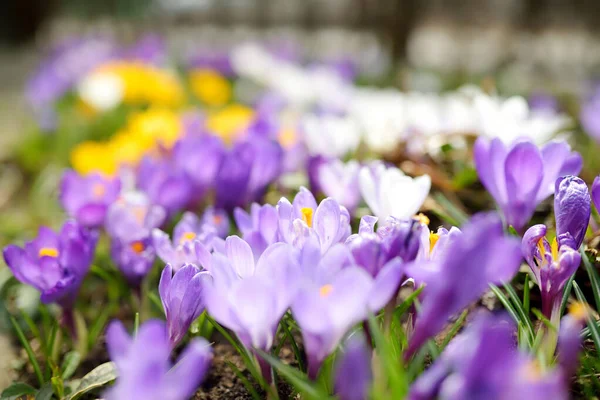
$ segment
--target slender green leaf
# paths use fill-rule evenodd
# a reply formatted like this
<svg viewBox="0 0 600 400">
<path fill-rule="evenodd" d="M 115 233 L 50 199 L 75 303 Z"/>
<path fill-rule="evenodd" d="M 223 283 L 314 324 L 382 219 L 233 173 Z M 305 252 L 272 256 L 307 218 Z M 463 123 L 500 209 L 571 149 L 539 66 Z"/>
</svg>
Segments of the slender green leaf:
<svg viewBox="0 0 600 400">
<path fill-rule="evenodd" d="M 600 333 L 597 325 L 594 320 L 591 313 L 588 313 L 587 324 L 593 341 L 596 347 L 596 349 L 600 349 Z M 588 304 L 586 299 L 578 285 L 577 282 L 573 281 L 573 288 L 577 297 L 579 301 L 585 304 Z"/>
<path fill-rule="evenodd" d="M 292 334 L 287 323 L 286 318 L 282 318 L 281 323 L 280 323 L 286 336 L 291 344 L 294 355 L 299 365 L 299 369 L 303 372 L 307 372 L 302 358 L 302 355 Z"/>
<path fill-rule="evenodd" d="M 133 336 L 136 337 L 138 333 L 140 321 L 140 316 L 139 312 L 136 312 L 134 318 L 134 325 Z"/>
<path fill-rule="evenodd" d="M 595 302 L 596 308 L 598 310 L 600 310 L 600 279 L 596 270 L 591 263 L 589 259 L 582 246 L 580 249 L 581 257 L 583 261 L 584 266 L 589 276 Z"/>
<path fill-rule="evenodd" d="M 159 310 L 164 316 L 164 311 L 162 303 L 159 297 L 155 292 L 151 291 L 150 290 L 147 294 L 150 301 L 154 306 L 157 310 Z"/>
<path fill-rule="evenodd" d="M 449 200 L 440 192 L 436 192 L 433 196 L 436 201 L 457 223 L 456 226 L 459 226 L 465 223 L 468 219 L 468 215 Z"/>
<path fill-rule="evenodd" d="M 399 318 L 400 317 L 410 308 L 413 303 L 418 297 L 423 290 L 425 286 L 420 286 L 408 296 L 406 298 L 394 311 L 394 315 Z"/>
<path fill-rule="evenodd" d="M 260 350 L 256 350 L 258 354 L 262 357 L 281 375 L 300 392 L 304 394 L 305 398 L 317 400 L 329 399 L 330 398 L 329 394 L 325 392 L 318 386 L 313 383 L 301 372 L 297 369 L 285 364 L 271 355 Z"/>
<path fill-rule="evenodd" d="M 39 364 L 31 347 L 19 325 L 13 316 L 11 314 L 10 319 L 12 324 L 16 332 L 18 337 L 26 352 L 34 370 L 36 376 L 41 387 L 44 383 L 44 379 Z"/>
<path fill-rule="evenodd" d="M 556 331 L 556 327 L 547 317 L 543 315 L 541 311 L 533 307 L 532 312 L 547 328 L 551 330 Z"/>
<path fill-rule="evenodd" d="M 35 397 L 35 400 L 50 400 L 52 397 L 54 393 L 53 387 L 50 381 L 40 388 Z"/>
<path fill-rule="evenodd" d="M 81 357 L 79 353 L 75 351 L 70 351 L 65 355 L 61 369 L 62 373 L 62 379 L 69 379 L 73 374 L 76 370 L 80 363 Z"/>
<path fill-rule="evenodd" d="M 258 393 L 254 387 L 250 382 L 237 367 L 236 365 L 231 362 L 226 360 L 226 364 L 231 368 L 234 373 L 240 380 L 248 392 L 252 397 L 253 399 L 257 400 L 261 400 L 261 396 Z"/>
<path fill-rule="evenodd" d="M 448 333 L 444 339 L 440 347 L 440 351 L 443 351 L 449 343 L 454 337 L 462 326 L 468 315 L 468 310 L 464 310 L 456 321 L 453 325 Z"/>
<path fill-rule="evenodd" d="M 569 279 L 566 284 L 564 290 L 563 296 L 561 302 L 560 315 L 564 315 L 567 306 L 568 300 L 571 294 L 575 274 L 573 274 Z"/>
<path fill-rule="evenodd" d="M 518 324 L 522 323 L 519 316 L 517 312 L 506 297 L 500 290 L 496 285 L 490 284 L 490 287 L 492 291 L 503 305 L 507 311 L 511 316 Z"/>
<path fill-rule="evenodd" d="M 530 310 L 530 279 L 529 274 L 525 274 L 524 286 L 523 297 L 523 307 L 525 312 L 527 316 L 529 316 Z"/>
<path fill-rule="evenodd" d="M 99 388 L 111 382 L 116 379 L 117 375 L 116 369 L 114 363 L 108 362 L 100 365 L 84 376 L 81 380 L 78 387 L 75 392 L 71 394 L 68 400 L 75 400 L 87 393 L 91 391 Z"/>
<path fill-rule="evenodd" d="M 21 396 L 28 395 L 32 395 L 36 393 L 36 389 L 29 385 L 25 383 L 20 382 L 16 382 L 11 385 L 2 391 L 0 396 L 0 400 L 11 400 L 16 399 Z"/>
<path fill-rule="evenodd" d="M 503 284 L 503 286 L 507 292 L 519 316 L 527 331 L 529 343 L 532 344 L 533 342 L 534 330 L 533 325 L 529 316 L 526 312 L 524 307 L 516 292 L 510 283 Z"/>
</svg>

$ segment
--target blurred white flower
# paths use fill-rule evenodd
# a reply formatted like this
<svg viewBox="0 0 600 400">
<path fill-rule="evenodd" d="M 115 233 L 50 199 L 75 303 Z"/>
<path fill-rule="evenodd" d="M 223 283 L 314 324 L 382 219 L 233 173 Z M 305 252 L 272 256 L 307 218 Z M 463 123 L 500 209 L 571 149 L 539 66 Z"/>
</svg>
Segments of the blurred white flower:
<svg viewBox="0 0 600 400">
<path fill-rule="evenodd" d="M 345 163 L 339 159 L 335 159 L 330 161 L 326 162 L 319 166 L 318 173 L 318 178 L 319 184 L 324 194 L 335 199 L 339 203 L 345 207 L 351 212 L 357 207 L 361 197 L 360 193 L 358 180 L 360 169 L 360 164 L 355 160 L 351 160 Z"/>
<path fill-rule="evenodd" d="M 431 187 L 431 180 L 429 175 L 412 178 L 407 176 L 399 169 L 395 167 L 387 167 L 380 161 L 376 161 L 362 168 L 359 175 L 359 185 L 362 196 L 374 215 L 382 220 L 390 216 L 402 219 L 410 218 L 417 213 L 428 195 Z"/>
<path fill-rule="evenodd" d="M 79 84 L 77 90 L 80 97 L 87 105 L 98 111 L 107 111 L 117 106 L 122 101 L 124 94 L 124 85 L 121 79 L 114 74 L 107 72 L 93 72 L 85 77 Z"/>
<path fill-rule="evenodd" d="M 333 158 L 340 158 L 357 148 L 361 139 L 359 128 L 355 121 L 347 117 L 343 117 L 332 115 L 325 115 L 321 116 L 309 115 L 304 118 L 302 125 L 306 145 L 310 155 L 320 155 Z"/>
</svg>

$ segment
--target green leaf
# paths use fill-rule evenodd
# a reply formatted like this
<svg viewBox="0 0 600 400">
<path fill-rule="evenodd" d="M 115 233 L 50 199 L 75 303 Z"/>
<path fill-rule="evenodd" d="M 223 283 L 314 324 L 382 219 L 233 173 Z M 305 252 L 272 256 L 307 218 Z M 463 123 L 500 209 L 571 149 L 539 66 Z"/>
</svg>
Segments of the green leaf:
<svg viewBox="0 0 600 400">
<path fill-rule="evenodd" d="M 530 309 L 530 286 L 529 282 L 530 282 L 529 274 L 526 274 L 525 277 L 524 284 L 523 303 L 523 307 L 526 314 L 527 315 L 529 315 Z"/>
<path fill-rule="evenodd" d="M 11 385 L 2 391 L 0 398 L 2 400 L 12 400 L 16 399 L 21 396 L 28 395 L 32 395 L 36 393 L 36 389 L 29 385 L 25 383 L 20 382 L 16 382 Z"/>
<path fill-rule="evenodd" d="M 531 345 L 533 344 L 534 330 L 533 325 L 529 316 L 526 312 L 524 307 L 516 292 L 510 283 L 503 284 L 503 286 L 507 292 L 521 320 L 521 322 L 526 330 L 529 343 Z"/>
<path fill-rule="evenodd" d="M 42 386 L 42 387 L 37 393 L 35 399 L 36 400 L 50 400 L 52 397 L 54 393 L 52 385 L 50 382 L 49 382 Z"/>
<path fill-rule="evenodd" d="M 297 369 L 285 364 L 278 359 L 269 354 L 257 349 L 257 353 L 262 357 L 281 375 L 293 386 L 308 399 L 321 400 L 330 398 L 329 394 L 325 392 L 318 386 L 313 383 L 301 372 Z"/>
<path fill-rule="evenodd" d="M 101 387 L 115 380 L 117 376 L 115 365 L 111 361 L 100 365 L 84 376 L 81 380 L 78 387 L 72 395 L 67 400 L 75 400 L 87 393 L 93 390 Z"/>
<path fill-rule="evenodd" d="M 595 322 L 593 318 L 591 313 L 588 313 L 587 321 L 588 327 L 597 350 L 600 349 L 600 333 L 598 327 Z M 587 304 L 587 301 L 580 288 L 577 282 L 573 281 L 573 288 L 575 292 L 576 296 L 581 303 Z"/>
<path fill-rule="evenodd" d="M 573 274 L 566 283 L 563 295 L 561 302 L 560 315 L 564 315 L 565 310 L 568 302 L 568 300 L 572 291 L 573 282 L 574 280 L 575 274 Z"/>
<path fill-rule="evenodd" d="M 22 345 L 24 348 L 33 367 L 36 376 L 41 387 L 44 383 L 44 379 L 39 364 L 31 347 L 19 325 L 13 316 L 11 314 L 10 319 L 12 324 Z"/>
<path fill-rule="evenodd" d="M 440 352 L 444 350 L 445 348 L 454 337 L 462 326 L 468 315 L 468 310 L 464 310 L 461 314 L 457 320 L 453 325 L 448 333 L 444 339 L 440 347 Z"/>
<path fill-rule="evenodd" d="M 299 368 L 302 372 L 306 372 L 306 371 L 302 357 L 302 355 L 292 334 L 290 330 L 287 322 L 285 318 L 282 318 L 281 323 L 282 328 L 292 347 L 296 360 L 299 364 Z"/>
<path fill-rule="evenodd" d="M 253 399 L 257 400 L 261 400 L 261 396 L 258 393 L 254 387 L 250 382 L 243 374 L 236 365 L 231 362 L 226 360 L 226 364 L 231 368 L 234 373 L 240 380 L 248 392 L 252 397 Z"/>
<path fill-rule="evenodd" d="M 136 312 L 134 318 L 134 323 L 133 336 L 136 337 L 138 333 L 140 321 L 140 316 L 139 312 Z"/>
<path fill-rule="evenodd" d="M 490 284 L 490 287 L 492 291 L 503 305 L 507 311 L 515 321 L 519 324 L 521 323 L 520 318 L 517 312 L 506 297 L 500 290 L 496 285 Z"/>
<path fill-rule="evenodd" d="M 468 219 L 468 215 L 462 210 L 444 196 L 441 192 L 437 192 L 432 196 L 435 200 L 449 215 L 454 221 L 453 225 L 459 226 L 465 223 Z"/>
<path fill-rule="evenodd" d="M 420 286 L 419 288 L 414 291 L 398 306 L 396 308 L 394 311 L 394 316 L 398 318 L 399 318 L 410 308 L 413 303 L 424 289 L 424 286 Z"/>
<path fill-rule="evenodd" d="M 81 359 L 80 354 L 76 351 L 70 351 L 65 355 L 61 369 L 62 373 L 61 375 L 64 380 L 69 379 L 73 374 L 76 370 L 80 363 Z"/>
<path fill-rule="evenodd" d="M 584 266 L 589 276 L 592 288 L 594 298 L 597 310 L 600 310 L 600 279 L 596 270 L 591 263 L 589 259 L 582 246 L 580 249 L 581 257 L 583 261 Z"/>
</svg>

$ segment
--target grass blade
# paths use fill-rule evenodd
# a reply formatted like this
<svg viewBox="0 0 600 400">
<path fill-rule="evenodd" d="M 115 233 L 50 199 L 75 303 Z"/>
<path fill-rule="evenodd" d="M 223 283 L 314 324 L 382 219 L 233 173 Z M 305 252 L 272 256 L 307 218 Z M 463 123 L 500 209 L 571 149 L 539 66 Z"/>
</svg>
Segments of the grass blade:
<svg viewBox="0 0 600 400">
<path fill-rule="evenodd" d="M 23 332 L 14 317 L 11 314 L 10 319 L 12 324 L 15 330 L 20 341 L 24 348 L 33 367 L 36 376 L 41 387 L 44 383 L 44 379 L 38 362 L 32 349 Z"/>
<path fill-rule="evenodd" d="M 412 305 L 414 302 L 418 297 L 425 287 L 423 285 L 414 291 L 398 306 L 396 308 L 394 311 L 394 315 L 396 318 L 400 318 Z"/>
<path fill-rule="evenodd" d="M 226 360 L 226 364 L 231 368 L 234 373 L 240 380 L 246 389 L 253 399 L 257 400 L 261 400 L 261 397 L 254 387 L 250 382 L 243 374 L 236 365 L 231 362 Z"/>
<path fill-rule="evenodd" d="M 433 195 L 434 200 L 449 214 L 449 216 L 457 223 L 453 225 L 459 226 L 463 225 L 468 219 L 468 215 L 464 214 L 466 213 L 460 209 L 453 203 L 444 196 L 441 192 L 438 192 Z"/>
<path fill-rule="evenodd" d="M 591 313 L 588 313 L 587 320 L 588 327 L 597 350 L 600 349 L 600 333 Z M 585 304 L 588 304 L 586 299 L 578 285 L 577 282 L 573 281 L 573 288 L 577 297 L 579 301 Z"/>
<path fill-rule="evenodd" d="M 451 328 L 448 334 L 444 339 L 440 347 L 440 352 L 442 352 L 449 343 L 454 337 L 462 326 L 467 317 L 468 313 L 468 310 L 464 310 Z"/>
<path fill-rule="evenodd" d="M 533 341 L 533 335 L 534 329 L 531 320 L 526 312 L 524 307 L 516 292 L 510 283 L 503 284 L 503 286 L 509 295 L 510 298 L 525 327 L 527 329 L 530 345 Z"/>
<path fill-rule="evenodd" d="M 587 255 L 581 246 L 580 251 L 581 256 L 585 269 L 589 276 L 593 292 L 594 300 L 595 300 L 596 310 L 600 310 L 600 279 L 596 270 L 592 265 Z"/>
<path fill-rule="evenodd" d="M 566 283 L 563 295 L 561 302 L 560 315 L 564 315 L 568 301 L 572 291 L 573 282 L 574 280 L 575 274 L 573 274 Z"/>
<path fill-rule="evenodd" d="M 507 311 L 515 321 L 519 324 L 521 323 L 520 317 L 519 317 L 517 312 L 506 297 L 500 290 L 496 285 L 490 284 L 490 287 L 492 291 L 503 305 Z"/>
<path fill-rule="evenodd" d="M 523 301 L 523 307 L 526 314 L 527 315 L 529 315 L 530 311 L 530 278 L 528 273 L 527 275 L 526 273 L 524 282 Z"/>
<path fill-rule="evenodd" d="M 299 365 L 299 369 L 303 372 L 307 372 L 302 358 L 302 355 L 292 334 L 286 321 L 286 318 L 282 318 L 281 325 L 287 338 L 288 338 L 291 345 L 296 359 Z"/>
</svg>

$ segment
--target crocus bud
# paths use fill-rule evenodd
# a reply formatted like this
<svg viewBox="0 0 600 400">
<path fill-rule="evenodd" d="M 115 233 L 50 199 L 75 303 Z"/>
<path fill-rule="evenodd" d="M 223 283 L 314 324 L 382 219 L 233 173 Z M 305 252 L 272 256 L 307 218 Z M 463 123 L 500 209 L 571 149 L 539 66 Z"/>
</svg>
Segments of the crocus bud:
<svg viewBox="0 0 600 400">
<path fill-rule="evenodd" d="M 589 221 L 591 210 L 591 201 L 587 186 L 583 180 L 574 176 L 569 175 L 556 180 L 554 206 L 557 235 L 559 241 L 563 241 L 569 236 L 573 239 L 573 243 L 564 243 L 577 250 L 582 244 Z"/>
<path fill-rule="evenodd" d="M 370 386 L 372 381 L 371 358 L 371 351 L 367 346 L 363 338 L 352 337 L 346 344 L 345 350 L 336 366 L 335 379 L 335 392 L 340 400 L 363 400 L 367 399 Z"/>
</svg>

